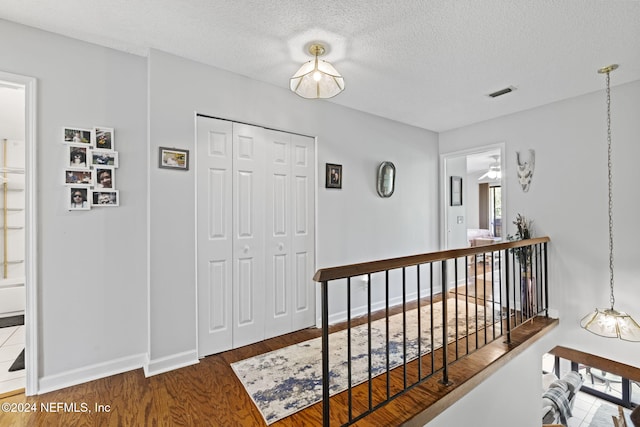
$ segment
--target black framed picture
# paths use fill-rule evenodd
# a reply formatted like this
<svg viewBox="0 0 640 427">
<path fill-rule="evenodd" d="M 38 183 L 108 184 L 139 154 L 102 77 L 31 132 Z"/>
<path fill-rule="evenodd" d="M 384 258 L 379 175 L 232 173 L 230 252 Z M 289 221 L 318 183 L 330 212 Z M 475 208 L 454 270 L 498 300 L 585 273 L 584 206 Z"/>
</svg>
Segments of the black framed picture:
<svg viewBox="0 0 640 427">
<path fill-rule="evenodd" d="M 456 176 L 450 176 L 450 206 L 462 206 L 463 202 L 462 201 L 462 177 Z"/>
<path fill-rule="evenodd" d="M 333 188 L 342 189 L 342 165 L 335 164 L 331 164 L 327 163 L 326 166 L 326 179 L 325 188 Z"/>
</svg>

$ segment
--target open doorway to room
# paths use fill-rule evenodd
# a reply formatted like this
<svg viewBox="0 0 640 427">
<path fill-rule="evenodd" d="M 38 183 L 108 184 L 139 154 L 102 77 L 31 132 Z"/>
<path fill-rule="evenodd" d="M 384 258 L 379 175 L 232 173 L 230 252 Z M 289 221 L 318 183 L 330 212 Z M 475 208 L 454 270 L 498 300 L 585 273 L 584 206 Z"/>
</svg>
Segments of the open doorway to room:
<svg viewBox="0 0 640 427">
<path fill-rule="evenodd" d="M 35 279 L 35 215 L 34 162 L 35 126 L 35 79 L 8 73 L 0 72 L 0 255 L 0 395 L 8 395 L 26 391 L 33 395 L 32 377 L 26 368 L 35 365 L 29 362 L 36 354 L 35 345 L 28 345 L 35 342 L 35 314 L 29 301 L 33 301 L 35 296 L 31 290 Z"/>
<path fill-rule="evenodd" d="M 442 240 L 444 249 L 453 249 L 492 243 L 503 239 L 502 213 L 504 209 L 505 201 L 503 195 L 503 169 L 504 148 L 502 144 L 442 155 L 443 184 L 443 216 L 444 222 Z M 460 188 L 453 188 L 459 182 Z"/>
</svg>

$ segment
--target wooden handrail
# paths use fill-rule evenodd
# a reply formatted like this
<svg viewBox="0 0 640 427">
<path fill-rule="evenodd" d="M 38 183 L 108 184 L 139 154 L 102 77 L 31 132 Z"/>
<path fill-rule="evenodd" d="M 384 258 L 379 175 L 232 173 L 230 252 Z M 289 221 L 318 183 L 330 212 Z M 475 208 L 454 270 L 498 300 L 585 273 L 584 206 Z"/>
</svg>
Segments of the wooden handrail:
<svg viewBox="0 0 640 427">
<path fill-rule="evenodd" d="M 549 354 L 580 364 L 605 371 L 618 376 L 640 383 L 640 368 L 622 363 L 598 356 L 569 348 L 559 346 L 555 346 L 549 353 Z"/>
<path fill-rule="evenodd" d="M 466 248 L 441 251 L 409 256 L 375 261 L 341 266 L 319 269 L 314 275 L 313 280 L 317 282 L 322 282 L 356 276 L 423 264 L 473 255 L 499 251 L 514 248 L 546 243 L 550 241 L 549 236 L 529 239 L 497 243 L 493 244 Z"/>
</svg>

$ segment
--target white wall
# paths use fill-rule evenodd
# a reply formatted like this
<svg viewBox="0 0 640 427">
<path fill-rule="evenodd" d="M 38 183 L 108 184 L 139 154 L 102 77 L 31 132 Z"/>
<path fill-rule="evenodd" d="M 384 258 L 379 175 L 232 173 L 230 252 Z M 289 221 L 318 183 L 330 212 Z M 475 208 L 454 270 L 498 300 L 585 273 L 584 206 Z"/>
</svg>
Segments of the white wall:
<svg viewBox="0 0 640 427">
<path fill-rule="evenodd" d="M 39 232 L 37 244 L 39 283 L 37 282 L 40 356 L 39 365 L 41 390 L 55 388 L 95 376 L 101 376 L 140 365 L 147 349 L 146 234 L 146 177 L 147 173 L 146 122 L 146 66 L 143 58 L 81 42 L 0 20 L 0 70 L 34 77 L 38 80 L 37 107 L 37 194 Z M 121 207 L 70 212 L 66 210 L 67 199 L 62 173 L 66 158 L 65 147 L 61 142 L 62 126 L 91 127 L 95 125 L 115 127 L 115 146 L 120 156 L 120 166 L 117 172 L 117 185 L 120 190 Z"/>
<path fill-rule="evenodd" d="M 164 145 L 194 149 L 194 112 L 318 136 L 318 177 L 317 268 L 428 251 L 438 249 L 437 134 L 322 102 L 303 100 L 285 90 L 156 51 L 145 59 L 0 20 L 0 70 L 35 77 L 38 81 L 38 221 L 41 227 L 38 242 L 40 284 L 36 284 L 39 295 L 40 390 L 48 390 L 142 365 L 147 354 L 151 359 L 151 371 L 176 366 L 195 355 L 195 281 L 194 172 L 179 173 L 157 169 L 157 146 Z M 64 162 L 64 145 L 59 142 L 62 126 L 91 127 L 95 125 L 113 127 L 120 161 L 117 177 L 121 207 L 68 213 L 61 173 Z M 391 199 L 378 198 L 375 188 L 375 173 L 379 162 L 392 160 L 397 166 L 397 190 Z M 324 164 L 329 162 L 344 164 L 343 190 L 324 190 Z"/>
<path fill-rule="evenodd" d="M 503 214 L 503 222 L 506 227 L 505 233 L 514 234 L 513 220 L 518 212 L 534 220 L 534 236 L 550 235 L 549 253 L 550 305 L 560 312 L 560 324 L 553 341 L 547 341 L 548 348 L 536 347 L 541 353 L 558 344 L 640 367 L 638 344 L 598 337 L 580 329 L 579 320 L 596 307 L 608 308 L 609 302 L 607 192 L 606 106 L 604 90 L 594 93 L 440 134 L 441 153 L 454 152 L 500 140 L 506 144 L 503 196 L 509 207 Z M 614 193 L 615 277 L 616 309 L 633 313 L 636 320 L 640 318 L 640 293 L 637 286 L 640 268 L 637 258 L 637 243 L 640 237 L 636 214 L 640 207 L 637 186 L 640 176 L 637 160 L 640 156 L 640 122 L 637 118 L 640 107 L 640 81 L 612 88 Z M 518 184 L 516 174 L 515 151 L 527 152 L 530 148 L 536 150 L 536 168 L 529 193 L 524 193 Z M 503 406 L 524 413 L 539 403 L 509 398 Z M 512 362 L 525 379 L 530 377 L 531 362 L 520 357 Z M 476 390 L 467 400 L 483 404 L 491 404 Z M 492 418 L 475 425 L 493 427 L 497 418 Z M 511 384 L 506 370 L 495 377 Z M 453 405 L 450 411 L 463 411 L 466 405 Z M 466 421 L 478 419 L 470 413 Z"/>
<path fill-rule="evenodd" d="M 404 125 L 321 101 L 305 100 L 288 91 L 158 51 L 151 51 L 149 63 L 150 111 L 150 236 L 151 240 L 150 265 L 151 372 L 186 363 L 195 356 L 195 233 L 194 210 L 195 198 L 193 169 L 183 174 L 156 168 L 158 146 L 173 146 L 194 150 L 194 112 L 317 137 L 317 268 L 420 253 L 438 249 L 438 170 L 437 137 L 435 133 Z M 376 173 L 379 163 L 386 160 L 394 162 L 397 169 L 396 190 L 390 199 L 379 198 L 376 191 Z M 324 163 L 343 164 L 343 190 L 324 188 Z M 338 314 L 343 308 L 344 295 L 332 295 L 331 309 Z"/>
<path fill-rule="evenodd" d="M 542 355 L 550 348 L 554 347 L 557 339 L 557 332 L 553 330 L 543 337 L 485 380 L 478 386 L 427 424 L 428 427 L 450 427 L 457 426 L 492 427 L 540 427 L 542 418 L 541 410 L 542 382 L 541 374 L 542 364 Z"/>
</svg>

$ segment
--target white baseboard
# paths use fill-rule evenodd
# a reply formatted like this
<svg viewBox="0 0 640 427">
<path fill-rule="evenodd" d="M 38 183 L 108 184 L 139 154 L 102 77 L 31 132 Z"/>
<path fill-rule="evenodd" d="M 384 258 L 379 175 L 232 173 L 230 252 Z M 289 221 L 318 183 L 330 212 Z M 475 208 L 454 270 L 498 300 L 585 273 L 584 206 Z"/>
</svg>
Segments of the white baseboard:
<svg viewBox="0 0 640 427">
<path fill-rule="evenodd" d="M 557 309 L 550 309 L 552 308 L 548 309 L 548 316 L 555 319 L 559 319 L 560 317 L 559 310 Z"/>
<path fill-rule="evenodd" d="M 346 321 L 347 317 L 347 311 L 342 311 L 340 312 L 331 314 L 329 317 L 329 325 Z M 366 304 L 361 306 L 352 308 L 351 313 L 352 318 L 364 315 L 368 312 Z M 377 301 L 372 304 L 372 313 L 379 310 L 383 310 L 386 306 L 385 301 Z M 394 307 L 402 304 L 402 297 L 398 296 L 389 300 L 389 308 Z M 406 302 L 412 302 L 416 300 L 417 292 L 406 295 Z M 423 298 L 429 295 L 426 290 L 421 293 Z M 441 292 L 438 288 L 437 293 Z"/>
<path fill-rule="evenodd" d="M 181 353 L 153 360 L 149 360 L 144 366 L 144 372 L 146 377 L 148 377 L 199 363 L 198 355 L 196 350 L 193 350 Z"/>
<path fill-rule="evenodd" d="M 57 374 L 43 377 L 38 380 L 38 389 L 35 394 L 42 394 L 106 377 L 141 368 L 143 367 L 148 359 L 146 354 L 139 354 L 89 366 L 64 372 Z"/>
</svg>

